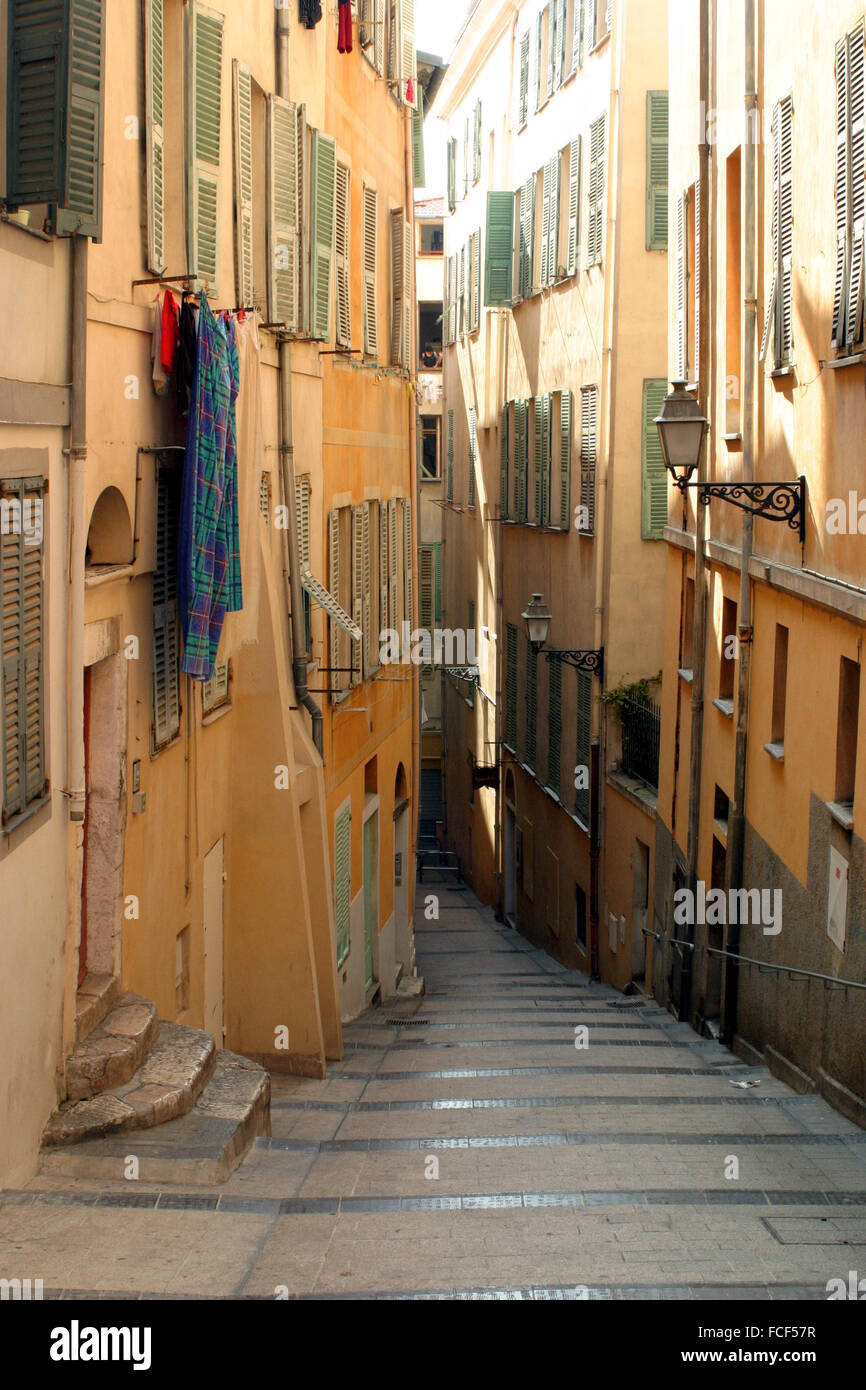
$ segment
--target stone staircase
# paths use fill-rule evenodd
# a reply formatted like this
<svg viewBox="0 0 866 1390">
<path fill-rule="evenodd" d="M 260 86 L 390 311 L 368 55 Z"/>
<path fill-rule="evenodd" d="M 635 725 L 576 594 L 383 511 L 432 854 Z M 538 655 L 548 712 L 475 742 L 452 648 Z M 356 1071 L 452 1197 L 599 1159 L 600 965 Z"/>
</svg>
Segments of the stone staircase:
<svg viewBox="0 0 866 1390">
<path fill-rule="evenodd" d="M 182 1025 L 158 1020 L 154 1003 L 131 993 L 121 993 L 117 978 L 89 973 L 78 992 L 74 1051 L 67 1064 L 67 1098 L 49 1121 L 43 1134 L 40 1170 L 45 1175 L 101 1179 L 135 1178 L 148 1182 L 210 1185 L 224 1181 L 242 1160 L 258 1135 L 269 1133 L 270 1078 L 263 1068 L 243 1057 L 216 1048 L 210 1034 Z"/>
</svg>

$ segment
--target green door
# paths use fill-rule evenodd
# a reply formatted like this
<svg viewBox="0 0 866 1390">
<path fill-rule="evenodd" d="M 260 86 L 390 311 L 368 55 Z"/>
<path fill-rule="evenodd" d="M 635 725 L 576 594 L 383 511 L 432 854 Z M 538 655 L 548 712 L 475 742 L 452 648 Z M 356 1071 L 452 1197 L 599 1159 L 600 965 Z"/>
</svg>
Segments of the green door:
<svg viewBox="0 0 866 1390">
<path fill-rule="evenodd" d="M 365 989 L 370 990 L 374 982 L 374 935 L 378 928 L 378 810 L 366 819 L 363 829 L 363 867 L 365 946 Z"/>
</svg>

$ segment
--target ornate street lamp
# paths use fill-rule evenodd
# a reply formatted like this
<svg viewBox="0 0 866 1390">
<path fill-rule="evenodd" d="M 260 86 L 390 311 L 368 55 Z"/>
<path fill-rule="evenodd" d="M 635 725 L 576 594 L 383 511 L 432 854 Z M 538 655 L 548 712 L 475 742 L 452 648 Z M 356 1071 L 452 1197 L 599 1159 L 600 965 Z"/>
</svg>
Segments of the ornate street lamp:
<svg viewBox="0 0 866 1390">
<path fill-rule="evenodd" d="M 546 646 L 552 615 L 541 594 L 533 594 L 525 612 L 521 615 L 526 623 L 527 635 L 534 652 L 539 653 L 543 650 L 548 661 L 558 661 L 588 673 L 597 673 L 601 679 L 603 672 L 603 649 L 589 650 L 553 649 Z"/>
<path fill-rule="evenodd" d="M 689 487 L 698 489 L 697 502 L 708 507 L 712 498 L 719 497 L 747 512 L 766 520 L 784 522 L 799 534 L 801 545 L 805 544 L 806 478 L 802 476 L 795 482 L 729 482 L 691 481 L 693 473 L 697 470 L 709 422 L 702 413 L 698 401 L 687 389 L 684 381 L 673 381 L 673 390 L 664 400 L 661 413 L 656 419 L 665 465 L 684 497 Z"/>
</svg>

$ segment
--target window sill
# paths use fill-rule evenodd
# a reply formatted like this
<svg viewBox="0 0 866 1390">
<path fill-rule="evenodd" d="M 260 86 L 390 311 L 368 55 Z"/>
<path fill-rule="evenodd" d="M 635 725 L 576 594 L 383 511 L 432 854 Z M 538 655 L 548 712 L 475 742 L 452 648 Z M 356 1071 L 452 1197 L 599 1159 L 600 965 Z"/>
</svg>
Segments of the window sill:
<svg viewBox="0 0 866 1390">
<path fill-rule="evenodd" d="M 730 448 L 741 448 L 743 441 L 742 433 L 739 431 L 726 433 L 721 436 L 724 443 Z"/>
<path fill-rule="evenodd" d="M 679 668 L 678 673 L 679 677 L 685 682 L 690 684 L 693 683 L 693 670 L 688 668 Z"/>
<path fill-rule="evenodd" d="M 55 238 L 46 233 L 39 228 L 28 225 L 26 225 L 7 213 L 3 213 L 0 217 L 0 221 L 44 242 L 53 242 Z"/>
<path fill-rule="evenodd" d="M 441 484 L 442 480 L 441 476 L 437 477 L 430 477 L 432 476 L 424 477 L 423 476 L 419 479 L 421 484 Z"/>
<path fill-rule="evenodd" d="M 713 700 L 713 704 L 727 719 L 733 719 L 734 705 L 733 699 L 724 699 L 720 698 Z"/>
<path fill-rule="evenodd" d="M 165 743 L 157 747 L 152 746 L 150 755 L 151 761 L 153 761 L 167 752 L 174 748 L 182 742 L 182 734 L 179 729 L 175 736 Z"/>
<path fill-rule="evenodd" d="M 847 802 L 826 802 L 826 806 L 834 820 L 846 831 L 850 832 L 854 829 L 853 803 Z"/>
<path fill-rule="evenodd" d="M 4 837 L 10 837 L 29 820 L 51 803 L 51 793 L 49 788 L 40 798 L 34 801 L 1 828 Z"/>
<path fill-rule="evenodd" d="M 594 54 L 604 47 L 610 39 L 610 30 L 605 33 L 596 40 L 595 44 L 590 47 L 589 52 L 590 54 Z"/>
<path fill-rule="evenodd" d="M 714 817 L 713 825 L 715 832 L 720 838 L 723 848 L 727 849 L 728 822 Z"/>
<path fill-rule="evenodd" d="M 795 368 L 793 363 L 792 363 L 777 366 L 770 371 L 769 375 L 771 379 L 777 379 L 792 378 L 795 374 Z"/>
<path fill-rule="evenodd" d="M 232 711 L 233 707 L 231 700 L 228 700 L 213 709 L 203 712 L 201 722 L 202 727 L 206 727 L 216 722 Z"/>
<path fill-rule="evenodd" d="M 866 351 L 862 351 L 855 353 L 843 356 L 826 362 L 827 369 L 835 371 L 866 364 Z"/>
<path fill-rule="evenodd" d="M 779 743 L 769 742 L 764 745 L 764 749 L 773 760 L 782 765 L 785 761 L 784 754 L 784 743 Z"/>
</svg>

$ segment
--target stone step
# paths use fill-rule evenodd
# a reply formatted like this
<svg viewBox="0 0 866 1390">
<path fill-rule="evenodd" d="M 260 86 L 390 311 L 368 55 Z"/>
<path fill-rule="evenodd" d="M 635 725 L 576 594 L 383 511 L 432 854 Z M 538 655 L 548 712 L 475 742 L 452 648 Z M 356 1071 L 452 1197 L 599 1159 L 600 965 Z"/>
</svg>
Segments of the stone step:
<svg viewBox="0 0 866 1390">
<path fill-rule="evenodd" d="M 62 1177 L 99 1181 L 137 1178 L 141 1183 L 210 1186 L 225 1181 L 241 1162 L 258 1135 L 270 1135 L 270 1077 L 263 1068 L 243 1057 L 220 1050 L 216 1057 L 212 1075 L 192 1110 L 182 1117 L 134 1134 L 112 1134 L 67 1146 L 43 1149 L 40 1171 L 53 1178 Z"/>
<path fill-rule="evenodd" d="M 67 1099 L 81 1101 L 130 1082 L 159 1037 L 159 1024 L 155 1003 L 132 993 L 125 993 L 118 998 L 114 1006 L 77 1046 L 67 1063 Z"/>
<path fill-rule="evenodd" d="M 147 1129 L 186 1114 L 192 1109 L 213 1071 L 216 1055 L 215 1043 L 208 1033 L 173 1023 L 161 1023 L 158 1041 L 130 1081 L 86 1100 L 65 1102 L 49 1121 L 43 1134 L 43 1147 L 70 1145 L 109 1134 Z"/>
<path fill-rule="evenodd" d="M 89 1034 L 99 1025 L 116 1002 L 120 989 L 119 979 L 113 975 L 88 972 L 77 992 L 76 1002 L 75 1041 L 76 1046 L 85 1041 Z"/>
</svg>

